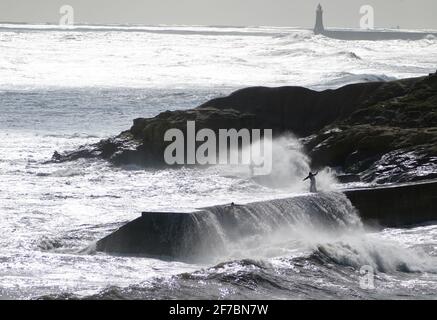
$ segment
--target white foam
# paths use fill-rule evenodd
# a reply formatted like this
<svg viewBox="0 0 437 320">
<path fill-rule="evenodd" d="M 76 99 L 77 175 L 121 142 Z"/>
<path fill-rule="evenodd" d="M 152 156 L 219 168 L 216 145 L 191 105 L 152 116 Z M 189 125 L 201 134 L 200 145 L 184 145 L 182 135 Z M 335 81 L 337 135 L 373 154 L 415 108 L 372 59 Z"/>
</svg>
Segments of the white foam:
<svg viewBox="0 0 437 320">
<path fill-rule="evenodd" d="M 320 82 L 337 86 L 355 81 L 362 75 L 382 75 L 399 78 L 419 75 L 434 71 L 437 58 L 437 41 L 433 38 L 417 41 L 372 41 L 349 42 L 314 36 L 311 32 L 286 28 L 226 28 L 204 27 L 167 27 L 80 26 L 70 29 L 61 29 L 51 26 L 30 26 L 11 25 L 0 27 L 0 88 L 24 90 L 34 88 L 61 87 L 131 87 L 143 88 L 160 87 L 173 88 L 226 86 L 239 87 L 254 85 L 302 85 L 320 88 Z M 345 71 L 356 77 L 340 80 L 334 73 Z"/>
</svg>

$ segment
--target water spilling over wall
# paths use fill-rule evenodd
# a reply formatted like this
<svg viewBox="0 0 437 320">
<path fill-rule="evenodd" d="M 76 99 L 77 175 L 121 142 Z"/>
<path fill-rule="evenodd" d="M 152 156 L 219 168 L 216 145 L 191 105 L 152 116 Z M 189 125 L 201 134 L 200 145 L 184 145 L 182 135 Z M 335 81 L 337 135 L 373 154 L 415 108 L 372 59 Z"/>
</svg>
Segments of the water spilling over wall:
<svg viewBox="0 0 437 320">
<path fill-rule="evenodd" d="M 278 199 L 243 205 L 232 204 L 215 206 L 191 213 L 144 213 L 143 215 L 97 243 L 97 250 L 113 253 L 167 257 L 184 260 L 230 255 L 233 251 L 250 249 L 258 242 L 284 240 L 301 240 L 305 233 L 334 232 L 340 229 L 361 228 L 361 222 L 355 209 L 346 197 L 340 193 L 330 192 L 324 193 L 303 195 L 290 198 Z"/>
</svg>

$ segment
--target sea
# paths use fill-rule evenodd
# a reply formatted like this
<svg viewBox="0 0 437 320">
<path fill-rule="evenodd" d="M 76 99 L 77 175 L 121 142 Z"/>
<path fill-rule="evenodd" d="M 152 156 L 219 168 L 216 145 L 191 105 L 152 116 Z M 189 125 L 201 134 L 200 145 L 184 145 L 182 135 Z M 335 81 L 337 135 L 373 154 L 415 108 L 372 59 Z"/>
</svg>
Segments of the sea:
<svg viewBox="0 0 437 320">
<path fill-rule="evenodd" d="M 195 107 L 211 99 L 250 86 L 303 86 L 316 90 L 334 89 L 347 84 L 370 81 L 383 81 L 427 75 L 437 69 L 437 38 L 429 36 L 421 40 L 347 41 L 330 39 L 299 28 L 269 27 L 148 26 L 81 25 L 68 27 L 46 25 L 0 24 L 0 299 L 437 299 L 437 223 L 401 229 L 371 229 L 363 225 L 357 212 L 341 192 L 345 187 L 338 184 L 328 168 L 319 177 L 320 196 L 309 196 L 307 183 L 301 181 L 308 174 L 310 159 L 302 152 L 299 140 L 291 136 L 278 141 L 276 155 L 282 155 L 274 170 L 280 186 L 263 185 L 250 178 L 244 169 L 219 166 L 151 169 L 132 166 L 116 167 L 103 160 L 87 159 L 61 163 L 48 163 L 54 151 L 65 152 L 115 135 L 130 128 L 135 117 L 152 117 L 166 110 L 182 110 Z M 211 228 L 222 231 L 221 249 L 196 258 L 134 257 L 96 252 L 94 243 L 145 212 L 191 212 L 200 208 L 233 203 L 241 204 L 288 197 L 286 210 L 279 226 L 277 210 L 259 204 L 251 205 L 250 219 L 241 219 L 255 231 L 230 239 L 217 220 L 210 220 Z M 310 223 L 314 206 L 325 212 L 325 223 Z"/>
</svg>

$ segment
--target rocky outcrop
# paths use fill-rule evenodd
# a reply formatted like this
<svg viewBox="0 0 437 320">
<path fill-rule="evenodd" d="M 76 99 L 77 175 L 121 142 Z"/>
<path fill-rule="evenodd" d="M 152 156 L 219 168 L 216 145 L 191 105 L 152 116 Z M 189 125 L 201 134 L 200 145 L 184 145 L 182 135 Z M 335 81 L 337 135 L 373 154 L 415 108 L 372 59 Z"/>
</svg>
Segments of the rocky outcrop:
<svg viewBox="0 0 437 320">
<path fill-rule="evenodd" d="M 315 165 L 325 165 L 342 168 L 346 173 L 360 174 L 363 180 L 383 183 L 388 182 L 403 182 L 427 179 L 437 178 L 437 78 L 434 74 L 416 81 L 409 80 L 390 82 L 382 87 L 397 93 L 384 96 L 379 95 L 379 89 L 366 102 L 358 106 L 354 112 L 345 119 L 334 122 L 317 133 L 305 139 L 305 145 Z"/>
<path fill-rule="evenodd" d="M 199 109 L 208 108 L 214 108 L 222 110 L 231 108 L 240 112 L 249 112 L 255 115 L 263 125 L 263 128 L 271 128 L 278 134 L 285 132 L 291 132 L 299 136 L 307 136 L 318 131 L 332 123 L 346 118 L 354 112 L 359 105 L 384 86 L 384 82 L 375 82 L 371 83 L 353 84 L 334 90 L 328 90 L 320 92 L 300 87 L 281 87 L 277 88 L 255 87 L 239 90 L 227 97 L 214 99 L 200 106 Z"/>
<path fill-rule="evenodd" d="M 66 161 L 84 157 L 102 157 L 117 165 L 124 164 L 135 164 L 145 166 L 163 165 L 164 150 L 168 143 L 164 142 L 164 134 L 168 129 L 175 128 L 185 130 L 187 121 L 195 120 L 197 130 L 208 128 L 213 130 L 234 128 L 263 129 L 273 129 L 274 136 L 289 132 L 301 137 L 307 151 L 313 160 L 314 167 L 328 166 L 336 167 L 348 175 L 360 176 L 362 180 L 379 182 L 410 181 L 434 178 L 437 171 L 437 80 L 436 73 L 425 77 L 415 78 L 386 82 L 377 82 L 353 84 L 334 90 L 327 90 L 320 92 L 300 87 L 283 87 L 277 88 L 255 87 L 240 90 L 228 96 L 212 100 L 195 109 L 183 111 L 167 111 L 153 118 L 146 118 L 135 119 L 131 129 L 114 138 L 104 140 L 94 146 L 86 146 L 75 151 L 56 155 L 55 161 Z"/>
<path fill-rule="evenodd" d="M 135 255 L 142 255 L 166 257 L 178 257 L 183 250 L 182 246 L 185 238 L 189 236 L 185 233 L 189 230 L 193 230 L 195 226 L 195 221 L 189 213 L 167 213 L 151 212 L 149 213 L 143 213 L 142 216 L 128 223 L 106 237 L 98 241 L 96 245 L 96 250 L 102 252 Z M 199 243 L 201 239 L 193 238 L 192 247 L 195 243 Z"/>
<path fill-rule="evenodd" d="M 169 142 L 164 142 L 164 135 L 167 130 L 172 129 L 179 129 L 186 133 L 187 121 L 195 121 L 197 130 L 208 128 L 216 132 L 220 129 L 225 128 L 233 128 L 237 129 L 248 128 L 258 128 L 260 122 L 254 114 L 240 112 L 236 110 L 230 109 L 219 110 L 214 108 L 204 108 L 182 111 L 164 112 L 153 118 L 143 118 L 135 119 L 133 125 L 130 130 L 123 132 L 116 137 L 100 141 L 98 144 L 90 146 L 84 146 L 72 152 L 67 152 L 60 156 L 54 161 L 68 161 L 75 160 L 79 158 L 104 158 L 116 165 L 131 164 L 142 166 L 160 166 L 164 165 L 164 151 Z"/>
</svg>

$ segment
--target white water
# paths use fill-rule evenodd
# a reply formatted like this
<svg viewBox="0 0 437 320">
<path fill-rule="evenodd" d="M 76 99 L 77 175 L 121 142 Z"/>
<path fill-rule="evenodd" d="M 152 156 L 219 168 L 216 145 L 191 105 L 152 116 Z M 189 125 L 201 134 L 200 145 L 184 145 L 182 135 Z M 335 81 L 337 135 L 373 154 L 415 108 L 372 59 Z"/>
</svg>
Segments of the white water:
<svg viewBox="0 0 437 320">
<path fill-rule="evenodd" d="M 154 171 L 135 168 L 114 168 L 102 161 L 79 161 L 70 163 L 43 165 L 55 150 L 66 150 L 116 134 L 130 126 L 133 118 L 157 115 L 161 111 L 194 107 L 212 98 L 249 85 L 303 85 L 318 89 L 331 88 L 354 82 L 424 75 L 435 70 L 437 59 L 437 40 L 366 42 L 346 42 L 314 36 L 308 31 L 285 28 L 238 28 L 154 27 L 134 28 L 90 27 L 85 30 L 40 30 L 47 27 L 26 27 L 2 25 L 0 32 L 0 297 L 26 297 L 71 292 L 81 295 L 94 293 L 112 285 L 125 287 L 180 273 L 198 270 L 201 266 L 159 260 L 80 254 L 81 250 L 146 210 L 176 210 L 190 211 L 194 208 L 229 202 L 243 203 L 307 192 L 308 185 L 301 181 L 308 170 L 308 160 L 300 151 L 294 140 L 284 139 L 277 141 L 275 149 L 276 160 L 273 175 L 280 189 L 271 188 L 268 183 L 261 185 L 249 179 L 245 168 L 214 168 L 199 170 L 191 168 Z M 361 249 L 353 250 L 357 262 L 372 261 L 368 259 L 379 247 L 378 241 L 396 242 L 394 246 L 410 247 L 436 255 L 436 227 L 407 230 L 388 230 L 373 235 L 377 240 L 369 246 L 366 236 L 345 237 L 346 246 L 331 250 L 331 255 L 338 254 L 355 243 Z M 288 265 L 282 258 L 290 253 L 289 241 L 280 237 L 272 242 L 265 242 L 269 253 L 258 255 L 248 247 L 242 255 L 235 253 L 229 257 L 263 257 L 275 265 Z M 329 251 L 337 239 L 315 237 L 319 233 L 309 232 L 294 236 L 314 248 L 323 243 Z M 326 172 L 319 177 L 320 189 L 333 190 L 335 186 L 330 174 Z M 396 259 L 403 251 L 380 249 L 384 252 L 392 252 Z M 436 282 L 421 279 L 427 289 L 432 287 Z M 303 255 L 302 250 L 291 246 L 297 255 Z M 289 143 L 294 144 L 294 151 L 286 152 Z M 301 239 L 314 239 L 311 243 Z"/>
<path fill-rule="evenodd" d="M 16 26 L 0 26 L 0 88 L 96 87 L 129 88 L 155 88 L 242 87 L 252 85 L 300 85 L 316 87 L 336 86 L 365 79 L 386 79 L 422 75 L 435 69 L 437 40 L 427 39 L 419 41 L 347 42 L 315 36 L 309 31 L 284 28 L 200 28 L 188 27 L 104 28 L 93 27 L 87 31 L 61 30 L 22 30 Z"/>
</svg>

